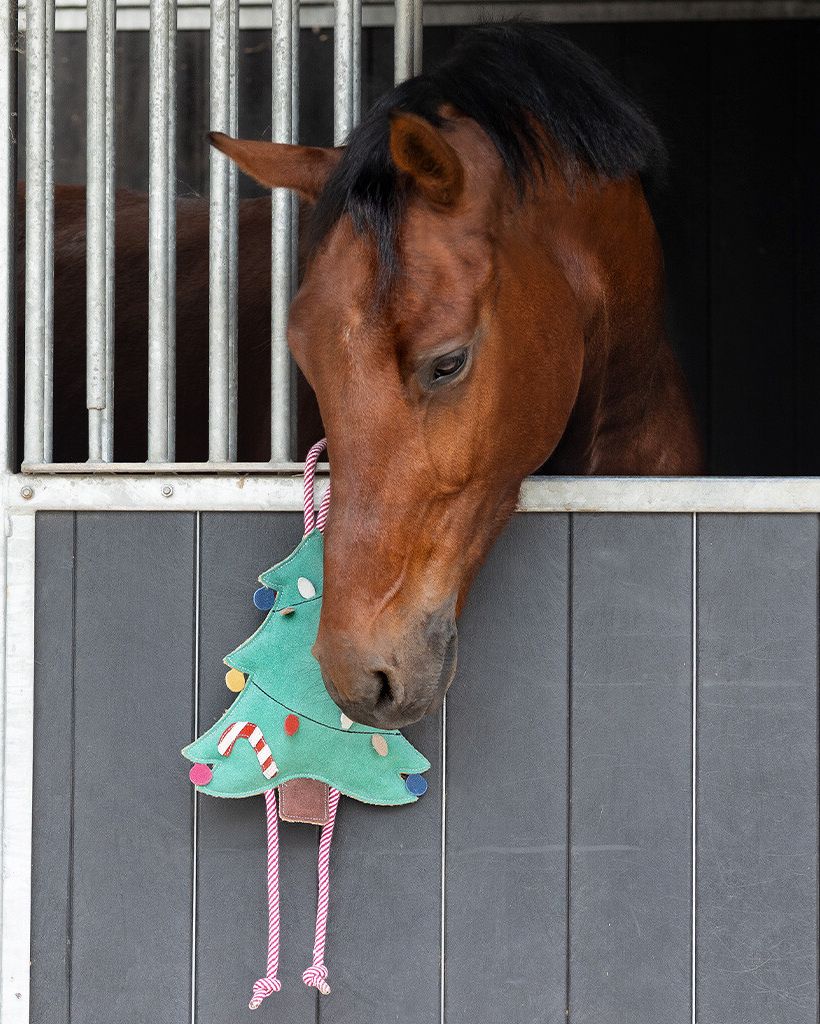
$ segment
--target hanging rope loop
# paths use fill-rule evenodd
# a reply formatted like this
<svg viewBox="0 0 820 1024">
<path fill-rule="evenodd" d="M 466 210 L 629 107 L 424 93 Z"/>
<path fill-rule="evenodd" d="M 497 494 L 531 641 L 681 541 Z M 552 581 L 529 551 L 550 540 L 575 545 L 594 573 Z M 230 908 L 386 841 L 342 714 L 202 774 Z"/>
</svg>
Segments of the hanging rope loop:
<svg viewBox="0 0 820 1024">
<path fill-rule="evenodd" d="M 323 531 L 328 517 L 330 498 L 330 484 L 324 493 L 317 515 L 315 511 L 315 480 L 316 466 L 320 455 L 327 448 L 327 441 L 323 438 L 311 447 L 305 462 L 304 479 L 304 531 L 306 535 L 315 528 Z"/>
</svg>

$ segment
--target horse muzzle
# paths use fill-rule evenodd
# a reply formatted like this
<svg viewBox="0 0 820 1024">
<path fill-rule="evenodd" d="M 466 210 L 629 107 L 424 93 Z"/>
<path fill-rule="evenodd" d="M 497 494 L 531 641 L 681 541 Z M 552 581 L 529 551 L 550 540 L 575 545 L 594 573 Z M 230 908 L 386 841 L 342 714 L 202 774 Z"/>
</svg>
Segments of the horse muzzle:
<svg viewBox="0 0 820 1024">
<path fill-rule="evenodd" d="M 390 644 L 382 633 L 376 642 L 368 643 L 365 637 L 320 630 L 313 652 L 319 662 L 328 692 L 337 705 L 355 722 L 377 728 L 392 729 L 404 727 L 438 710 L 455 673 L 457 658 L 457 629 L 452 614 L 432 613 L 417 628 L 403 629 L 400 637 Z"/>
</svg>

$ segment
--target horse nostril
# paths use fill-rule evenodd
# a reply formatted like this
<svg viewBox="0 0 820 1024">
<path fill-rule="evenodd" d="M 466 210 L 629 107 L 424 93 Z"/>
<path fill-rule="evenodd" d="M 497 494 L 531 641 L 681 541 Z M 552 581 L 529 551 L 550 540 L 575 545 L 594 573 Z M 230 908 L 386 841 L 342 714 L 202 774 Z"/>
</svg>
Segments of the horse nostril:
<svg viewBox="0 0 820 1024">
<path fill-rule="evenodd" d="M 378 690 L 375 703 L 376 710 L 384 711 L 389 709 L 394 705 L 395 701 L 393 690 L 387 673 L 383 671 L 376 671 L 374 674 L 378 686 Z"/>
</svg>

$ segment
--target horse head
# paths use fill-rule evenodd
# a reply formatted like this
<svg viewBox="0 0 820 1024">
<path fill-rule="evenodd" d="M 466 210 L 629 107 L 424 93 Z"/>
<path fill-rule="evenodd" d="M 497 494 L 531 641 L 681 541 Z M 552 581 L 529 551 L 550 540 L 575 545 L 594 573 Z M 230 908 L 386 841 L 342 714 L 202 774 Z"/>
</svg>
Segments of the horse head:
<svg viewBox="0 0 820 1024">
<path fill-rule="evenodd" d="M 538 72 L 517 70 L 494 43 L 491 29 L 486 50 L 435 80 L 425 76 L 400 86 L 370 112 L 342 150 L 243 142 L 216 135 L 212 142 L 267 187 L 289 187 L 314 203 L 311 252 L 290 311 L 288 345 L 317 397 L 328 441 L 334 497 L 327 529 L 324 604 L 315 651 L 329 692 L 351 718 L 376 727 L 402 726 L 438 707 L 454 675 L 457 642 L 456 618 L 482 560 L 513 510 L 522 480 L 543 465 L 560 444 L 579 395 L 591 325 L 601 319 L 602 276 L 591 251 L 577 240 L 594 234 L 600 196 L 623 163 L 626 219 L 635 217 L 637 155 L 623 150 L 648 146 L 640 113 L 604 89 L 582 117 L 577 110 L 534 112 L 515 97 Z M 604 73 L 589 61 L 576 70 L 577 50 L 548 41 L 568 81 L 557 106 L 575 89 L 582 105 Z M 456 74 L 488 77 L 462 93 L 450 104 Z M 602 125 L 632 120 L 615 141 Z M 608 165 L 594 163 L 604 139 Z"/>
</svg>

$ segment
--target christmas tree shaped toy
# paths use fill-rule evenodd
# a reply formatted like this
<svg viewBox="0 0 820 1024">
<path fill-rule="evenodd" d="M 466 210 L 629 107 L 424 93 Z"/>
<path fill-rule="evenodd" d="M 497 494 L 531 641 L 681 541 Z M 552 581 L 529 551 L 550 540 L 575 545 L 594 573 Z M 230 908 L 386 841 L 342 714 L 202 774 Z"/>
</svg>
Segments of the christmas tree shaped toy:
<svg viewBox="0 0 820 1024">
<path fill-rule="evenodd" d="M 323 813 L 298 818 L 323 824 L 319 847 L 317 913 L 313 961 L 303 975 L 303 982 L 328 995 L 327 969 L 324 963 L 329 893 L 329 855 L 340 794 L 379 806 L 414 803 L 428 788 L 422 775 L 431 765 L 398 731 L 378 730 L 352 722 L 329 697 L 312 651 L 319 625 L 323 578 L 323 530 L 328 513 L 330 489 L 326 491 L 318 515 L 314 515 L 314 478 L 316 462 L 326 443 L 322 440 L 309 452 L 305 470 L 305 536 L 292 554 L 260 577 L 261 587 L 254 595 L 254 604 L 269 613 L 256 632 L 225 658 L 227 687 L 240 695 L 220 720 L 182 751 L 194 763 L 189 776 L 199 792 L 232 799 L 264 793 L 266 807 L 269 939 L 266 975 L 254 984 L 250 1008 L 257 1008 L 265 997 L 279 990 L 279 880 L 277 787 L 300 787 L 322 785 Z"/>
</svg>

